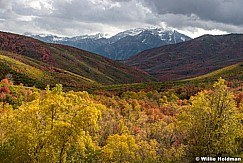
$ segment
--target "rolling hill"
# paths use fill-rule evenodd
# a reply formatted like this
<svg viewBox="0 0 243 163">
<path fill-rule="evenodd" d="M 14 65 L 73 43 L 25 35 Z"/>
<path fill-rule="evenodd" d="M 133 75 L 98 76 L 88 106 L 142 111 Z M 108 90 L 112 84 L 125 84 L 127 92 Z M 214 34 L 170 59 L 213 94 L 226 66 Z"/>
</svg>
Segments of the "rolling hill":
<svg viewBox="0 0 243 163">
<path fill-rule="evenodd" d="M 87 78 L 58 68 L 52 67 L 51 66 L 41 62 L 32 59 L 27 57 L 23 57 L 23 56 L 5 51 L 0 51 L 0 79 L 7 78 L 5 77 L 9 78 L 14 81 L 15 84 L 23 83 L 30 86 L 35 86 L 39 88 L 45 88 L 47 84 L 53 86 L 58 83 L 62 84 L 66 89 L 72 88 L 73 89 L 77 89 L 74 87 L 79 87 L 80 89 L 89 88 L 101 85 L 96 82 Z"/>
<path fill-rule="evenodd" d="M 79 78 L 80 83 L 82 83 L 83 79 L 97 83 L 104 84 L 128 83 L 135 82 L 143 82 L 155 80 L 145 72 L 137 69 L 131 68 L 123 64 L 89 52 L 75 48 L 63 45 L 45 43 L 38 40 L 20 35 L 12 34 L 10 33 L 0 32 L 0 50 L 10 52 L 10 53 L 1 52 L 3 53 L 1 55 L 7 56 L 32 67 L 40 69 L 48 69 L 44 71 L 50 72 L 55 71 L 62 73 L 64 79 L 70 77 L 70 83 L 72 81 L 70 76 Z M 51 77 L 57 78 L 61 75 L 55 75 L 51 74 Z M 67 76 L 64 74 L 68 74 Z"/>
<path fill-rule="evenodd" d="M 189 41 L 172 45 L 168 45 L 144 51 L 130 58 L 124 62 L 129 65 L 143 70 L 156 78 L 160 81 L 167 81 L 184 79 L 198 76 L 209 73 L 218 69 L 234 64 L 239 63 L 243 61 L 243 34 L 229 34 L 227 35 L 214 36 L 212 35 L 205 35 Z"/>
<path fill-rule="evenodd" d="M 167 82 L 157 82 L 139 83 L 112 85 L 108 85 L 89 89 L 91 90 L 90 92 L 98 91 L 96 90 L 103 91 L 111 92 L 114 94 L 121 94 L 122 92 L 131 91 L 149 91 L 153 90 L 162 91 L 166 91 L 174 89 L 183 90 L 183 88 L 190 88 L 194 89 L 198 91 L 203 89 L 204 88 L 208 88 L 212 86 L 214 82 L 218 81 L 220 77 L 224 79 L 229 83 L 231 83 L 230 87 L 234 89 L 235 92 L 242 92 L 243 84 L 243 62 L 239 62 L 241 63 L 234 64 L 214 71 L 203 75 L 192 78 Z"/>
<path fill-rule="evenodd" d="M 227 80 L 228 81 L 241 81 L 243 84 L 243 62 L 235 64 L 234 64 L 217 70 L 210 73 L 195 77 L 196 78 L 192 78 L 184 80 L 185 81 L 208 81 L 210 80 L 215 81 L 221 77 Z"/>
</svg>

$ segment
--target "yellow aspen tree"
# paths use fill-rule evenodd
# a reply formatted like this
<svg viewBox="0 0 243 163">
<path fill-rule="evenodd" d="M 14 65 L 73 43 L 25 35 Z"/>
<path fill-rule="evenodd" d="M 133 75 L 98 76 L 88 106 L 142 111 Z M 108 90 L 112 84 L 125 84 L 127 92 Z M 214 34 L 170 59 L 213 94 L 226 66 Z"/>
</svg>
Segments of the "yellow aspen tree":
<svg viewBox="0 0 243 163">
<path fill-rule="evenodd" d="M 214 85 L 212 91 L 206 91 L 198 93 L 197 95 L 191 98 L 191 104 L 189 112 L 186 121 L 188 129 L 188 135 L 187 139 L 188 143 L 188 155 L 192 156 L 192 160 L 194 160 L 196 156 L 209 156 L 214 157 L 218 156 L 231 155 L 235 153 L 237 149 L 236 139 L 239 134 L 239 129 L 240 124 L 237 118 L 237 112 L 235 104 L 232 93 L 230 92 L 225 84 L 225 80 L 220 78 Z"/>
<path fill-rule="evenodd" d="M 94 143 L 90 134 L 99 128 L 98 124 L 98 120 L 101 116 L 101 110 L 106 108 L 102 105 L 93 103 L 89 98 L 87 92 L 76 92 L 78 93 L 70 92 L 66 93 L 62 92 L 62 85 L 58 85 L 51 90 L 47 89 L 43 95 L 39 95 L 35 97 L 36 99 L 31 102 L 27 102 L 15 110 L 10 111 L 0 117 L 1 133 L 1 144 L 0 146 L 2 155 L 0 157 L 2 162 L 32 162 L 30 163 L 39 162 L 57 162 L 61 163 L 68 162 L 84 162 L 92 157 L 95 160 L 98 148 Z"/>
</svg>

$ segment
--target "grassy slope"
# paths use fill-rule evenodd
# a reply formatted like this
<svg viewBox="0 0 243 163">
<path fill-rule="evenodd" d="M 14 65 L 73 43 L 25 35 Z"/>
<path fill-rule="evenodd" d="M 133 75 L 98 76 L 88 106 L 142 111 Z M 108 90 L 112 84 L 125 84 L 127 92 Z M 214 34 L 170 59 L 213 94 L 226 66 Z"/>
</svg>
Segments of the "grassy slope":
<svg viewBox="0 0 243 163">
<path fill-rule="evenodd" d="M 203 81 L 216 80 L 221 77 L 225 79 L 230 81 L 235 80 L 243 81 L 243 62 L 236 64 L 222 68 L 220 69 L 207 74 L 203 75 L 193 78 L 185 80 L 186 81 Z"/>
<path fill-rule="evenodd" d="M 23 56 L 12 53 L 11 53 L 4 51 L 0 51 L 0 78 L 3 78 L 10 75 L 13 79 L 15 83 L 22 83 L 27 84 L 31 86 L 35 85 L 35 86 L 43 88 L 44 87 L 48 84 L 53 85 L 57 83 L 61 83 L 62 84 L 66 87 L 77 87 L 84 88 L 96 86 L 98 85 L 98 83 L 94 81 L 79 75 L 54 67 L 51 67 L 45 64 Z"/>
<path fill-rule="evenodd" d="M 121 92 L 125 90 L 137 90 L 135 91 L 144 90 L 163 90 L 174 86 L 179 87 L 184 85 L 188 86 L 189 85 L 199 85 L 203 86 L 216 81 L 221 77 L 226 80 L 229 81 L 233 81 L 239 83 L 237 84 L 243 83 L 243 62 L 240 63 L 225 67 L 207 74 L 193 78 L 188 79 L 169 82 L 160 82 L 152 83 L 154 82 L 144 83 L 123 84 L 115 85 L 113 85 L 100 87 L 101 90 L 110 91 Z"/>
<path fill-rule="evenodd" d="M 89 52 L 83 51 L 79 49 L 74 48 L 63 45 L 48 44 L 51 48 L 53 52 L 52 58 L 57 62 L 53 64 L 57 67 L 62 66 L 61 68 L 75 73 L 80 74 L 86 77 L 94 80 L 102 84 L 110 84 L 129 83 L 138 82 L 151 81 L 154 79 L 147 74 L 143 72 L 136 70 L 118 62 L 108 59 L 99 55 L 96 55 Z"/>
</svg>

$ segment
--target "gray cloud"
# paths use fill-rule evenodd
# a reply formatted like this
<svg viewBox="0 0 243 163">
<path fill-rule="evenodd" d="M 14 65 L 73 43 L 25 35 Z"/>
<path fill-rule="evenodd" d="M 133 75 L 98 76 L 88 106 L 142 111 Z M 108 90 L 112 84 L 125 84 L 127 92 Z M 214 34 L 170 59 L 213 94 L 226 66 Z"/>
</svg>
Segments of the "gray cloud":
<svg viewBox="0 0 243 163">
<path fill-rule="evenodd" d="M 5 9 L 9 8 L 10 4 L 11 4 L 11 0 L 0 0 L 0 9 Z"/>
<path fill-rule="evenodd" d="M 112 1 L 108 0 L 103 0 L 102 3 L 95 3 L 96 1 L 92 3 L 92 1 L 82 0 L 74 0 L 70 3 L 61 2 L 56 0 L 53 4 L 54 9 L 57 11 L 53 13 L 52 16 L 62 18 L 75 20 L 83 22 L 98 22 L 108 24 L 121 24 L 130 22 L 143 21 L 147 19 L 153 15 L 146 12 L 146 9 L 141 4 L 137 4 L 137 1 L 128 1 L 125 3 L 112 3 Z"/>
<path fill-rule="evenodd" d="M 222 23 L 230 24 L 235 25 L 243 25 L 243 21 L 242 17 L 243 13 L 242 7 L 243 5 L 243 1 L 237 0 L 144 0 L 143 2 L 148 6 L 154 11 L 161 15 L 170 13 L 171 14 L 178 14 L 185 15 L 190 17 L 192 15 L 197 15 L 200 19 L 205 20 L 214 21 Z"/>
<path fill-rule="evenodd" d="M 128 2 L 132 0 L 130 0 L 110 0 L 113 2 Z"/>
<path fill-rule="evenodd" d="M 0 0 L 0 30 L 11 31 L 17 33 L 31 32 L 40 33 L 50 33 L 69 36 L 101 32 L 108 33 L 116 33 L 122 30 L 131 28 L 147 26 L 151 25 L 164 26 L 182 31 L 189 31 L 192 33 L 201 29 L 205 31 L 210 31 L 214 30 L 230 32 L 243 32 L 243 23 L 241 6 L 243 6 L 243 1 L 237 0 L 60 0 L 26 0 L 22 1 L 16 0 Z"/>
</svg>

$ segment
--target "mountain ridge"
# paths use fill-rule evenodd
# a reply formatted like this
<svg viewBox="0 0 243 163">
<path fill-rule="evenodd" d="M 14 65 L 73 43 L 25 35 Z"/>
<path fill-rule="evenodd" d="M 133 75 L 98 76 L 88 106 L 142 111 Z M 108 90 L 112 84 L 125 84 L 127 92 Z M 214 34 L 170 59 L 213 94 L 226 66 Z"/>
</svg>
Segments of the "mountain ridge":
<svg viewBox="0 0 243 163">
<path fill-rule="evenodd" d="M 62 44 L 72 46 L 81 49 L 96 53 L 114 60 L 124 60 L 144 50 L 153 48 L 169 44 L 173 44 L 186 41 L 191 40 L 191 38 L 174 30 L 174 31 L 156 27 L 151 27 L 147 28 L 137 28 L 124 31 L 108 38 L 107 35 L 99 33 L 95 35 L 87 35 L 72 37 L 71 38 L 65 37 L 61 37 L 49 35 L 45 36 L 40 35 L 36 35 L 26 34 L 29 36 L 46 42 Z M 135 43 L 133 42 L 135 41 L 138 43 L 131 47 L 127 49 L 127 45 Z M 126 38 L 126 42 L 120 41 Z"/>
</svg>

